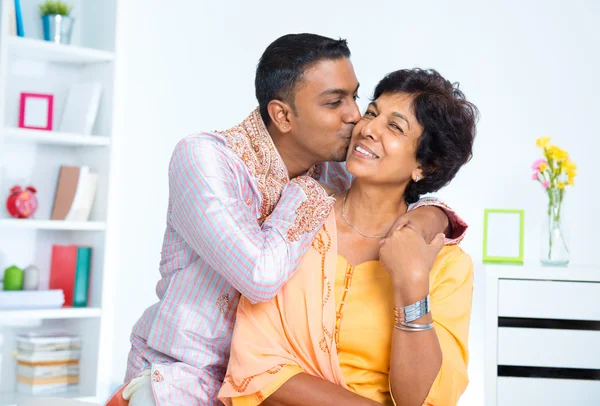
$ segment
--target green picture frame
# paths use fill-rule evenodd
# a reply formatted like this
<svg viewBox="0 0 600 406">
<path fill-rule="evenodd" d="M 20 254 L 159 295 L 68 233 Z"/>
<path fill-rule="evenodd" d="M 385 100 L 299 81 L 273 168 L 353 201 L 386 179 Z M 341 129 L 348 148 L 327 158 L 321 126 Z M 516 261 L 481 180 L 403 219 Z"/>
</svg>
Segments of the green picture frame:
<svg viewBox="0 0 600 406">
<path fill-rule="evenodd" d="M 524 210 L 512 209 L 484 209 L 484 216 L 483 256 L 483 263 L 498 264 L 517 264 L 522 265 L 524 262 L 524 219 L 525 215 Z M 500 237 L 498 235 L 493 236 L 489 233 L 496 233 L 500 230 L 493 229 L 498 227 L 501 223 L 502 232 L 507 235 Z M 501 240 L 504 247 L 495 247 L 489 245 L 493 244 L 497 244 Z M 518 242 L 514 240 L 510 240 L 511 238 L 518 239 Z M 514 232 L 514 236 L 509 235 Z M 508 250 L 509 254 L 505 254 Z"/>
</svg>

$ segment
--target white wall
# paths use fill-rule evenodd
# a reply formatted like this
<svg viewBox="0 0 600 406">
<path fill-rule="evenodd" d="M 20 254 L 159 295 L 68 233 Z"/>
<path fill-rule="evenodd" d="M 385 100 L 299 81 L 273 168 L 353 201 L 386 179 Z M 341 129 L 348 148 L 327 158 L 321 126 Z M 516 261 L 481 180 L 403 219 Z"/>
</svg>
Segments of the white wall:
<svg viewBox="0 0 600 406">
<path fill-rule="evenodd" d="M 459 81 L 465 93 L 482 112 L 474 159 L 440 195 L 472 225 L 464 247 L 476 260 L 481 258 L 483 208 L 521 208 L 526 210 L 526 262 L 538 263 L 539 233 L 545 201 L 539 186 L 530 181 L 529 164 L 538 157 L 534 139 L 544 134 L 569 151 L 580 168 L 576 187 L 569 191 L 567 211 L 574 236 L 572 243 L 572 262 L 579 264 L 599 263 L 590 248 L 600 224 L 592 203 L 600 200 L 596 185 L 600 172 L 594 163 L 594 153 L 600 150 L 600 136 L 597 125 L 600 64 L 600 7 L 598 1 L 514 1 L 506 2 L 456 1 L 452 2 L 414 1 L 373 2 L 361 1 L 331 2 L 308 0 L 300 2 L 199 1 L 193 0 L 168 3 L 146 0 L 122 0 L 118 35 L 121 120 L 118 129 L 118 173 L 113 214 L 119 225 L 119 240 L 113 245 L 121 284 L 115 287 L 116 305 L 113 381 L 121 381 L 124 372 L 131 326 L 147 306 L 154 301 L 167 199 L 167 163 L 173 147 L 180 138 L 193 131 L 223 129 L 238 122 L 255 107 L 253 84 L 254 69 L 261 53 L 272 40 L 287 32 L 311 32 L 348 39 L 361 88 L 361 103 L 364 107 L 376 83 L 386 72 L 407 67 L 433 67 L 453 81 Z M 481 275 L 477 275 L 472 341 L 471 386 L 464 399 L 463 405 L 482 405 L 483 320 L 478 305 L 483 297 Z"/>
</svg>

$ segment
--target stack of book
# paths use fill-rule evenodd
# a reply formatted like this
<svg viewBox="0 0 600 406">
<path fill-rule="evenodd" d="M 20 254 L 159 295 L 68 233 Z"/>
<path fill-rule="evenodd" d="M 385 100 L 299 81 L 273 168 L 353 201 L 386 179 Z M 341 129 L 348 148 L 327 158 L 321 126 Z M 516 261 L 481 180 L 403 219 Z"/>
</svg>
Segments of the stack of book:
<svg viewBox="0 0 600 406">
<path fill-rule="evenodd" d="M 18 392 L 36 395 L 41 395 L 77 391 L 79 384 L 79 364 L 81 349 L 80 337 L 60 332 L 58 333 L 28 333 L 17 336 L 17 388 Z"/>
</svg>

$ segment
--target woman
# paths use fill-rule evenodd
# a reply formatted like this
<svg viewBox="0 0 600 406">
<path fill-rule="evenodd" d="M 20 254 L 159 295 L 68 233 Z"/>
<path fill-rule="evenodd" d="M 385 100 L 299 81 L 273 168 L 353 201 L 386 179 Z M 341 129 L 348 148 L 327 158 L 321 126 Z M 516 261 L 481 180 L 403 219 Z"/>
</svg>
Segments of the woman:
<svg viewBox="0 0 600 406">
<path fill-rule="evenodd" d="M 253 305 L 243 298 L 239 305 L 228 370 L 219 398 L 225 403 L 237 406 L 256 405 L 363 405 L 390 404 L 403 405 L 455 405 L 467 386 L 467 343 L 473 283 L 472 264 L 469 256 L 456 245 L 443 247 L 443 235 L 438 235 L 429 245 L 410 227 L 390 230 L 395 219 L 423 194 L 435 191 L 446 185 L 472 156 L 477 110 L 458 89 L 434 71 L 414 69 L 394 72 L 385 77 L 376 88 L 373 101 L 354 130 L 346 163 L 355 180 L 348 190 L 336 196 L 336 206 L 305 256 L 297 273 L 271 302 Z"/>
</svg>

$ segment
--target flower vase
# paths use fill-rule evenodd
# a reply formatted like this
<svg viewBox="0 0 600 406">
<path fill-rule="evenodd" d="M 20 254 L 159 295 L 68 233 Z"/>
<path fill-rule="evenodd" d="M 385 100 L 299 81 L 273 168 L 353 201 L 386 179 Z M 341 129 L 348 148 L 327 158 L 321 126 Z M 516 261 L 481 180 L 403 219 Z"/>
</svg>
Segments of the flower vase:
<svg viewBox="0 0 600 406">
<path fill-rule="evenodd" d="M 564 189 L 547 189 L 549 199 L 547 214 L 542 228 L 541 243 L 541 261 L 544 266 L 567 266 L 569 262 L 568 233 L 566 222 L 563 215 L 563 205 Z"/>
</svg>

